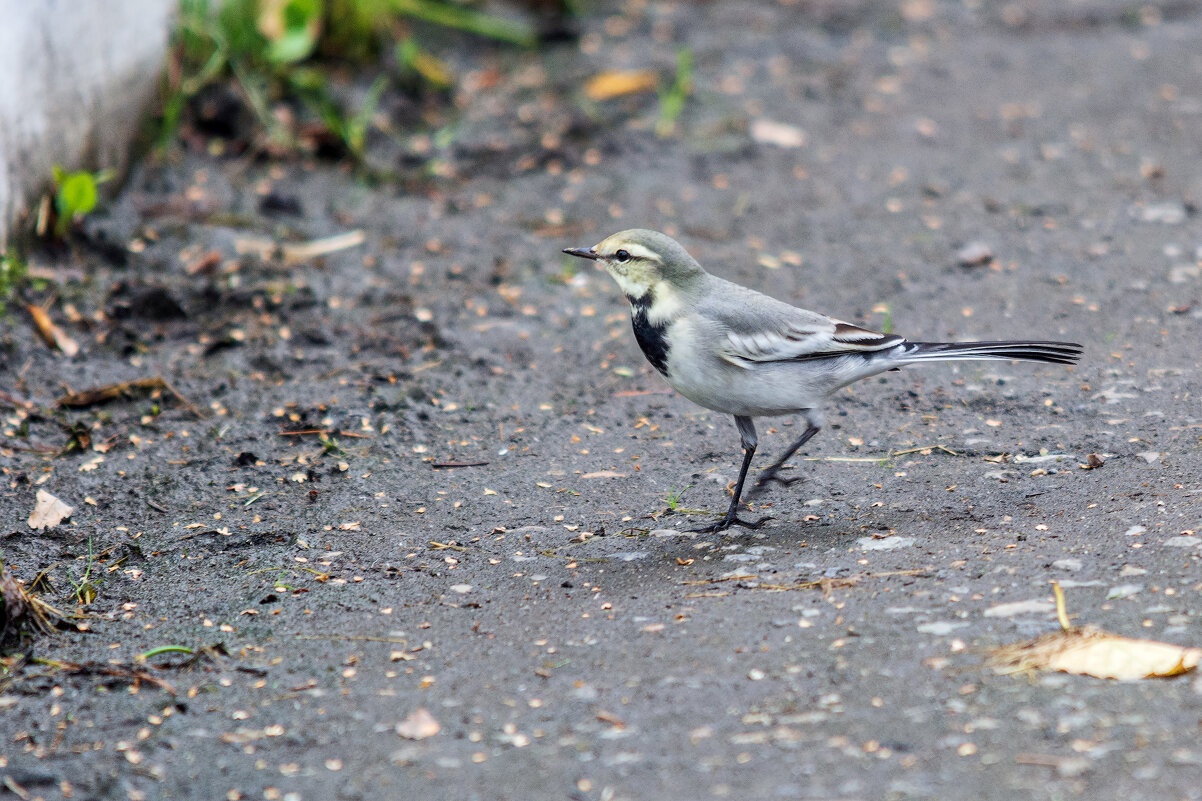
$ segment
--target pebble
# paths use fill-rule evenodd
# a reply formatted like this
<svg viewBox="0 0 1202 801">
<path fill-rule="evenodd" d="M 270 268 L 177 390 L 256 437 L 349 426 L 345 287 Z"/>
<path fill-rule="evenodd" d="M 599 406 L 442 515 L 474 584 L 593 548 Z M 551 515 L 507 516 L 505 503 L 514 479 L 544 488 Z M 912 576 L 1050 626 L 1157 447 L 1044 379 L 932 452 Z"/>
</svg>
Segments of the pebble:
<svg viewBox="0 0 1202 801">
<path fill-rule="evenodd" d="M 619 552 L 611 554 L 609 557 L 628 562 L 645 558 L 651 554 L 647 551 L 630 551 L 628 552 Z"/>
<path fill-rule="evenodd" d="M 1126 529 L 1125 536 L 1137 536 L 1146 532 L 1147 528 L 1142 525 L 1134 525 Z"/>
<path fill-rule="evenodd" d="M 1186 217 L 1186 210 L 1184 204 L 1170 201 L 1170 202 L 1151 203 L 1139 209 L 1138 214 L 1140 220 L 1144 222 L 1157 223 L 1168 225 L 1174 225 L 1182 223 Z"/>
<path fill-rule="evenodd" d="M 804 130 L 795 126 L 763 118 L 752 120 L 749 132 L 753 140 L 760 143 L 773 145 L 785 149 L 793 149 L 803 147 L 806 143 L 807 136 Z"/>
<path fill-rule="evenodd" d="M 1174 266 L 1170 271 L 1168 277 L 1169 283 L 1174 284 L 1185 284 L 1202 277 L 1202 267 L 1190 264 Z"/>
<path fill-rule="evenodd" d="M 595 686 L 587 684 L 583 684 L 573 689 L 570 694 L 574 699 L 585 701 L 594 701 L 599 697 L 599 693 Z"/>
<path fill-rule="evenodd" d="M 1136 454 L 1137 456 L 1149 464 L 1153 464 L 1160 459 L 1161 455 L 1159 452 L 1151 451 L 1147 451 Z"/>
<path fill-rule="evenodd" d="M 984 611 L 984 617 L 1007 617 L 1024 614 L 1037 613 L 1048 613 L 1054 611 L 1055 607 L 1052 602 L 1041 600 L 1028 600 L 1001 604 L 994 606 Z"/>
<path fill-rule="evenodd" d="M 887 550 L 892 550 L 911 546 L 915 542 L 915 538 L 905 537 L 892 536 L 880 539 L 871 537 L 859 538 L 857 542 L 861 549 L 866 551 Z"/>
<path fill-rule="evenodd" d="M 1193 548 L 1202 545 L 1202 538 L 1190 535 L 1179 535 L 1167 539 L 1163 544 L 1168 547 L 1176 547 Z"/>
<path fill-rule="evenodd" d="M 1082 560 L 1075 558 L 1067 558 L 1053 561 L 1052 566 L 1058 569 L 1071 572 L 1080 570 L 1084 567 Z"/>
<path fill-rule="evenodd" d="M 987 265 L 993 258 L 993 252 L 989 245 L 980 241 L 974 241 L 961 248 L 956 254 L 956 262 L 963 267 L 971 267 Z"/>
<path fill-rule="evenodd" d="M 1066 757 L 1059 760 L 1056 767 L 1056 771 L 1059 777 L 1064 778 L 1074 778 L 1080 776 L 1092 769 L 1093 766 L 1091 758 L 1083 757 Z"/>
<path fill-rule="evenodd" d="M 954 630 L 968 626 L 968 622 L 937 621 L 917 625 L 916 630 L 921 633 L 925 633 L 940 636 L 949 634 Z"/>
</svg>

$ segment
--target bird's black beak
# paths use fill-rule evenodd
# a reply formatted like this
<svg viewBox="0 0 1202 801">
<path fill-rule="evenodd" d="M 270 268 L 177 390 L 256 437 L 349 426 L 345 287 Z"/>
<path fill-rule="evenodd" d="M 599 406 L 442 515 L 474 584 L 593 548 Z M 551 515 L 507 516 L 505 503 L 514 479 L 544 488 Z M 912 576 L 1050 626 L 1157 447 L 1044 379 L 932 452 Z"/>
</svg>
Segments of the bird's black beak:
<svg viewBox="0 0 1202 801">
<path fill-rule="evenodd" d="M 598 259 L 598 254 L 594 248 L 566 248 L 562 251 L 567 254 L 595 261 Z"/>
</svg>

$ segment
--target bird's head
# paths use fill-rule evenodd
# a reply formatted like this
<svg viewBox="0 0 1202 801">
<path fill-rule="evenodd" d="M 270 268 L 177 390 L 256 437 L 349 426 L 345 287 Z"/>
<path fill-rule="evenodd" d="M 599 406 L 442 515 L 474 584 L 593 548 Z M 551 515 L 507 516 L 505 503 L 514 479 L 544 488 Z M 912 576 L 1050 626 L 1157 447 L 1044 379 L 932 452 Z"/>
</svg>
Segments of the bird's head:
<svg viewBox="0 0 1202 801">
<path fill-rule="evenodd" d="M 611 235 L 591 248 L 568 248 L 563 251 L 568 254 L 592 260 L 603 266 L 615 280 L 623 292 L 633 301 L 647 298 L 648 294 L 657 295 L 664 292 L 677 292 L 687 289 L 695 279 L 704 274 L 704 270 L 680 244 L 666 234 L 646 229 L 630 229 Z"/>
</svg>

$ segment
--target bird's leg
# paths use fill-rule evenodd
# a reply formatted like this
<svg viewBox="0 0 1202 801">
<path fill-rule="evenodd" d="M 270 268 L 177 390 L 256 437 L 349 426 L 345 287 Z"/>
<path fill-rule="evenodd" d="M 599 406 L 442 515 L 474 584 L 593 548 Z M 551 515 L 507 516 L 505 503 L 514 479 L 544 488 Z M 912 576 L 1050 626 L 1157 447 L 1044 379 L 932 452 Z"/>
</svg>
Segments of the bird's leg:
<svg viewBox="0 0 1202 801">
<path fill-rule="evenodd" d="M 781 478 L 776 475 L 780 468 L 811 438 L 819 431 L 820 427 L 811 423 L 803 433 L 785 452 L 778 461 L 762 472 L 752 489 L 750 495 L 752 497 L 762 491 L 769 482 L 775 481 L 787 486 L 801 480 L 801 477 Z"/>
<path fill-rule="evenodd" d="M 758 439 L 752 419 L 748 417 L 736 416 L 735 421 L 740 434 L 744 452 L 744 456 L 734 491 L 734 496 L 728 509 L 722 520 L 708 526 L 692 530 L 697 533 L 715 533 L 737 525 L 756 530 L 772 517 L 764 517 L 754 522 L 741 519 L 737 514 L 739 504 L 747 474 L 758 443 Z"/>
</svg>

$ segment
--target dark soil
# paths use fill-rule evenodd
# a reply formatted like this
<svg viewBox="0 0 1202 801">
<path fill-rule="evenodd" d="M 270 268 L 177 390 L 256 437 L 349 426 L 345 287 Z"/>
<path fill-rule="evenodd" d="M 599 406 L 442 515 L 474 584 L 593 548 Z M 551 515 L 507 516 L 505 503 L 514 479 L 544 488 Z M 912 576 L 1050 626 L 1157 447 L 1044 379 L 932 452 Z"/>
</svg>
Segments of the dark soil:
<svg viewBox="0 0 1202 801">
<path fill-rule="evenodd" d="M 376 133 L 367 177 L 333 162 L 274 161 L 182 151 L 166 165 L 143 165 L 70 253 L 34 261 L 53 281 L 51 316 L 82 348 L 73 359 L 48 349 L 19 309 L 0 333 L 3 428 L 0 550 L 6 569 L 26 583 L 48 570 L 41 596 L 70 615 L 61 632 L 20 643 L 0 686 L 0 798 L 351 799 L 1202 798 L 1202 683 L 1194 677 L 1126 683 L 1060 674 L 1001 676 L 981 666 L 990 648 L 1056 629 L 1051 582 L 1060 581 L 1077 622 L 1182 645 L 1202 644 L 1202 407 L 1195 373 L 1202 334 L 1202 49 L 1202 3 L 906 3 L 626 3 L 581 19 L 583 40 L 525 54 L 476 47 L 461 56 L 456 124 L 435 134 Z M 824 429 L 789 473 L 805 480 L 756 500 L 775 520 L 757 532 L 682 534 L 725 508 L 740 454 L 733 423 L 671 394 L 636 349 L 623 299 L 606 275 L 559 253 L 631 226 L 674 234 L 712 271 L 807 307 L 918 339 L 1056 338 L 1085 344 L 1080 367 L 968 363 L 888 375 L 840 392 Z M 695 90 L 671 137 L 655 135 L 660 100 L 651 92 L 594 103 L 581 87 L 603 69 L 653 69 L 670 82 L 677 45 L 693 50 Z M 179 392 L 139 389 L 100 405 L 56 408 L 64 393 L 157 376 Z M 275 248 L 359 230 L 363 244 L 291 263 Z M 41 532 L 25 525 L 39 488 L 75 507 L 70 521 Z M 761 423 L 761 467 L 800 432 L 786 419 Z M 97 597 L 81 610 L 75 586 L 91 583 Z"/>
</svg>

